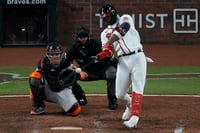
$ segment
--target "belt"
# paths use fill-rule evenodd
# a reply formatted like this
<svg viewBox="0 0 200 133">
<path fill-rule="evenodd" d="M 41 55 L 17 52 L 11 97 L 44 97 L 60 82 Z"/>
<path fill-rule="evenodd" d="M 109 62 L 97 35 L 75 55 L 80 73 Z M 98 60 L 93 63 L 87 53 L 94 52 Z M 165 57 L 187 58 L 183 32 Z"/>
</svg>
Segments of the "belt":
<svg viewBox="0 0 200 133">
<path fill-rule="evenodd" d="M 137 49 L 139 50 L 136 50 L 127 54 L 123 54 L 118 56 L 118 58 L 123 56 L 127 56 L 141 52 L 143 52 L 143 50 L 141 49 Z"/>
</svg>

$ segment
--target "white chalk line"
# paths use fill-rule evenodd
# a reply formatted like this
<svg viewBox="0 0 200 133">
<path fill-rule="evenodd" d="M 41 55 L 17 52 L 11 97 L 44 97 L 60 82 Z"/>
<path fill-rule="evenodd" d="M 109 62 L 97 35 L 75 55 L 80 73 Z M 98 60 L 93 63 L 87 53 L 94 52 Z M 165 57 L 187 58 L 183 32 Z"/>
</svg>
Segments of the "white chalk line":
<svg viewBox="0 0 200 133">
<path fill-rule="evenodd" d="M 52 127 L 51 130 L 82 130 L 82 128 L 80 127 L 67 126 L 63 126 L 61 127 Z"/>
<path fill-rule="evenodd" d="M 200 97 L 200 95 L 157 95 L 151 94 L 153 95 L 147 94 L 143 95 L 145 96 L 152 97 L 161 97 L 159 96 L 168 97 Z M 0 96 L 0 98 L 6 97 L 4 98 L 8 97 L 6 98 L 12 97 L 10 98 L 19 97 L 29 97 L 29 95 L 4 95 Z M 92 97 L 95 96 L 93 97 L 98 96 L 107 96 L 107 94 L 86 94 L 86 96 L 90 96 Z"/>
</svg>

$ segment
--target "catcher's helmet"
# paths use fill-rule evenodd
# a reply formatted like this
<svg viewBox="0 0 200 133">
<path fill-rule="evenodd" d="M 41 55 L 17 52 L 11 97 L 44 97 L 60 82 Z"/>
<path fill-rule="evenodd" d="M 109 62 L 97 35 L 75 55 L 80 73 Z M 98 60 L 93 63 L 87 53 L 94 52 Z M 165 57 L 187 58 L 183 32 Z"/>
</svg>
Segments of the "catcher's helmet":
<svg viewBox="0 0 200 133">
<path fill-rule="evenodd" d="M 63 51 L 61 44 L 60 44 L 56 41 L 52 41 L 54 42 L 50 42 L 47 47 L 47 54 L 61 54 Z"/>
<path fill-rule="evenodd" d="M 47 56 L 49 60 L 52 65 L 57 66 L 59 65 L 62 58 L 63 50 L 62 46 L 60 45 L 62 44 L 60 44 L 56 41 L 49 43 L 47 47 L 47 51 L 46 56 Z"/>
<path fill-rule="evenodd" d="M 76 37 L 82 38 L 83 37 L 89 37 L 89 30 L 83 27 L 82 27 L 78 29 L 76 33 Z"/>
<path fill-rule="evenodd" d="M 100 13 L 101 17 L 100 15 L 101 18 L 111 17 L 110 23 L 111 25 L 115 23 L 116 23 L 117 19 L 117 12 L 115 8 L 109 4 L 108 4 L 104 6 L 100 9 Z"/>
</svg>

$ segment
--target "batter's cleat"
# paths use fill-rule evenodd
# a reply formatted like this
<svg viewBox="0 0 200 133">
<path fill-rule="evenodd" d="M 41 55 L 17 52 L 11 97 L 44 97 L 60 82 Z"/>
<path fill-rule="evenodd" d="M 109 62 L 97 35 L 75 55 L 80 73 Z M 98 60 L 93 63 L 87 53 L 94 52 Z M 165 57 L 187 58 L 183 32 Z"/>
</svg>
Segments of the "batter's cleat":
<svg viewBox="0 0 200 133">
<path fill-rule="evenodd" d="M 118 108 L 117 100 L 113 99 L 114 100 L 110 100 L 108 104 L 108 108 L 112 110 L 114 110 Z"/>
<path fill-rule="evenodd" d="M 45 113 L 45 109 L 42 107 L 35 107 L 35 108 L 31 110 L 30 114 L 33 115 L 40 115 Z"/>
<path fill-rule="evenodd" d="M 128 121 L 124 121 L 124 125 L 129 128 L 132 129 L 137 128 L 138 120 L 139 122 L 139 117 L 137 116 L 132 116 Z"/>
<path fill-rule="evenodd" d="M 131 107 L 126 106 L 126 108 L 122 116 L 122 120 L 128 120 L 130 118 L 131 112 Z"/>
</svg>

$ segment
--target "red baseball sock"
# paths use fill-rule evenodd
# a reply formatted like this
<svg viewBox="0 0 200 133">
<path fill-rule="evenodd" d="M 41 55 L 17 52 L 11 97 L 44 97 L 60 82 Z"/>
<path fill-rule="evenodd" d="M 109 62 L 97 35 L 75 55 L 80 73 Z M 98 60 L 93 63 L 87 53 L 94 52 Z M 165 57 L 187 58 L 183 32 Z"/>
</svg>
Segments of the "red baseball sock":
<svg viewBox="0 0 200 133">
<path fill-rule="evenodd" d="M 142 104 L 143 96 L 142 94 L 138 94 L 134 92 L 132 92 L 132 109 L 131 116 L 136 115 L 134 116 L 139 116 L 139 115 L 141 111 Z"/>
</svg>

